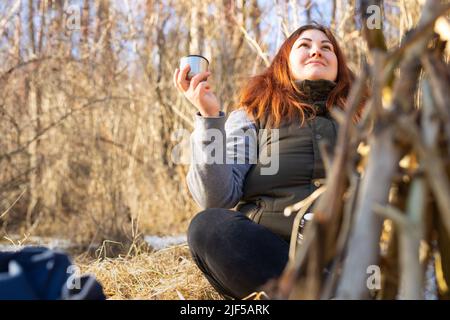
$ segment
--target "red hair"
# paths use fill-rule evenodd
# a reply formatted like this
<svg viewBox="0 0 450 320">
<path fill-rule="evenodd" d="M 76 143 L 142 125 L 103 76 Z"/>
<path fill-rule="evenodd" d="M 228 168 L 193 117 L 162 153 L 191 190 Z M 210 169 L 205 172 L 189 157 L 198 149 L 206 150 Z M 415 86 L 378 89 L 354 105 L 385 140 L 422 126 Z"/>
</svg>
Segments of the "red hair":
<svg viewBox="0 0 450 320">
<path fill-rule="evenodd" d="M 271 127 L 279 127 L 283 118 L 291 121 L 298 119 L 302 124 L 305 119 L 309 119 L 315 117 L 315 112 L 312 106 L 298 100 L 300 93 L 295 85 L 295 80 L 290 70 L 289 63 L 289 56 L 293 45 L 297 39 L 304 31 L 312 29 L 318 30 L 324 33 L 332 43 L 337 59 L 338 67 L 336 85 L 329 94 L 326 104 L 328 110 L 335 106 L 344 110 L 349 91 L 355 77 L 347 64 L 345 57 L 334 36 L 328 28 L 317 24 L 308 24 L 299 28 L 290 35 L 282 45 L 269 67 L 261 74 L 251 77 L 249 82 L 241 91 L 239 103 L 254 120 L 262 120 L 266 122 L 266 126 Z M 360 110 L 355 116 L 355 120 L 359 119 Z"/>
</svg>

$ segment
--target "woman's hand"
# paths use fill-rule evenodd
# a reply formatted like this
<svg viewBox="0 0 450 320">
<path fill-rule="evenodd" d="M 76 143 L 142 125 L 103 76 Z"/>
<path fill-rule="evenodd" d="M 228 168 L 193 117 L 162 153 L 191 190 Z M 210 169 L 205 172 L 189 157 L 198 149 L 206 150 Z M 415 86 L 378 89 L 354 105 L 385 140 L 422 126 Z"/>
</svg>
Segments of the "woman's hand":
<svg viewBox="0 0 450 320">
<path fill-rule="evenodd" d="M 173 78 L 175 85 L 185 96 L 199 111 L 202 116 L 207 117 L 214 117 L 219 116 L 220 110 L 218 99 L 212 91 L 210 85 L 207 81 L 207 79 L 211 74 L 209 71 L 203 72 L 196 75 L 189 81 L 186 77 L 190 69 L 190 65 L 186 65 L 182 70 L 176 69 Z"/>
</svg>

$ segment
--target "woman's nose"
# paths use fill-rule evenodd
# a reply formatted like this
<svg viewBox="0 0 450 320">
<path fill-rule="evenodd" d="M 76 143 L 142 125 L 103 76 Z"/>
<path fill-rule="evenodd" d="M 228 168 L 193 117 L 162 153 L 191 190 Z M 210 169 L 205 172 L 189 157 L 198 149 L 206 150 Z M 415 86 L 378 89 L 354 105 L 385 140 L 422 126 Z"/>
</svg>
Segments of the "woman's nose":
<svg viewBox="0 0 450 320">
<path fill-rule="evenodd" d="M 319 48 L 314 46 L 314 47 L 311 48 L 310 55 L 312 57 L 321 57 L 322 55 L 322 54 Z"/>
</svg>

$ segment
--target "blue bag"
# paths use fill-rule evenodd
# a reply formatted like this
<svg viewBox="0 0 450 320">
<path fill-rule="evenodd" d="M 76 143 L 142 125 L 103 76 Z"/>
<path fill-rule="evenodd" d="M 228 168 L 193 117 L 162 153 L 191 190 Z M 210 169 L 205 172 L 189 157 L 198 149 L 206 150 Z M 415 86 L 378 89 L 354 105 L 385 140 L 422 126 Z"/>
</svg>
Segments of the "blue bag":
<svg viewBox="0 0 450 320">
<path fill-rule="evenodd" d="M 18 252 L 0 252 L 0 300 L 84 300 L 104 300 L 105 296 L 101 285 L 96 281 L 94 277 L 89 275 L 79 276 L 73 273 L 74 267 L 67 255 L 61 252 L 50 250 L 44 247 L 26 247 Z"/>
</svg>

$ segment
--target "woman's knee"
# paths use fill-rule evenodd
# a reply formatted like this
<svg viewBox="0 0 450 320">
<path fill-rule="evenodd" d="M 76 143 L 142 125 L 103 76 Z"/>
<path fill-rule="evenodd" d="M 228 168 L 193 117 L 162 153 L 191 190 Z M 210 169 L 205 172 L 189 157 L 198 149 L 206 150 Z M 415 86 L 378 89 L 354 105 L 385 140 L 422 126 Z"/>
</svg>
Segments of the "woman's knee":
<svg viewBox="0 0 450 320">
<path fill-rule="evenodd" d="M 187 236 L 188 244 L 191 250 L 197 251 L 197 249 L 203 247 L 210 242 L 212 237 L 216 232 L 216 228 L 223 226 L 226 221 L 232 220 L 236 213 L 232 211 L 227 209 L 217 208 L 210 208 L 200 212 L 194 217 L 190 223 Z"/>
</svg>

